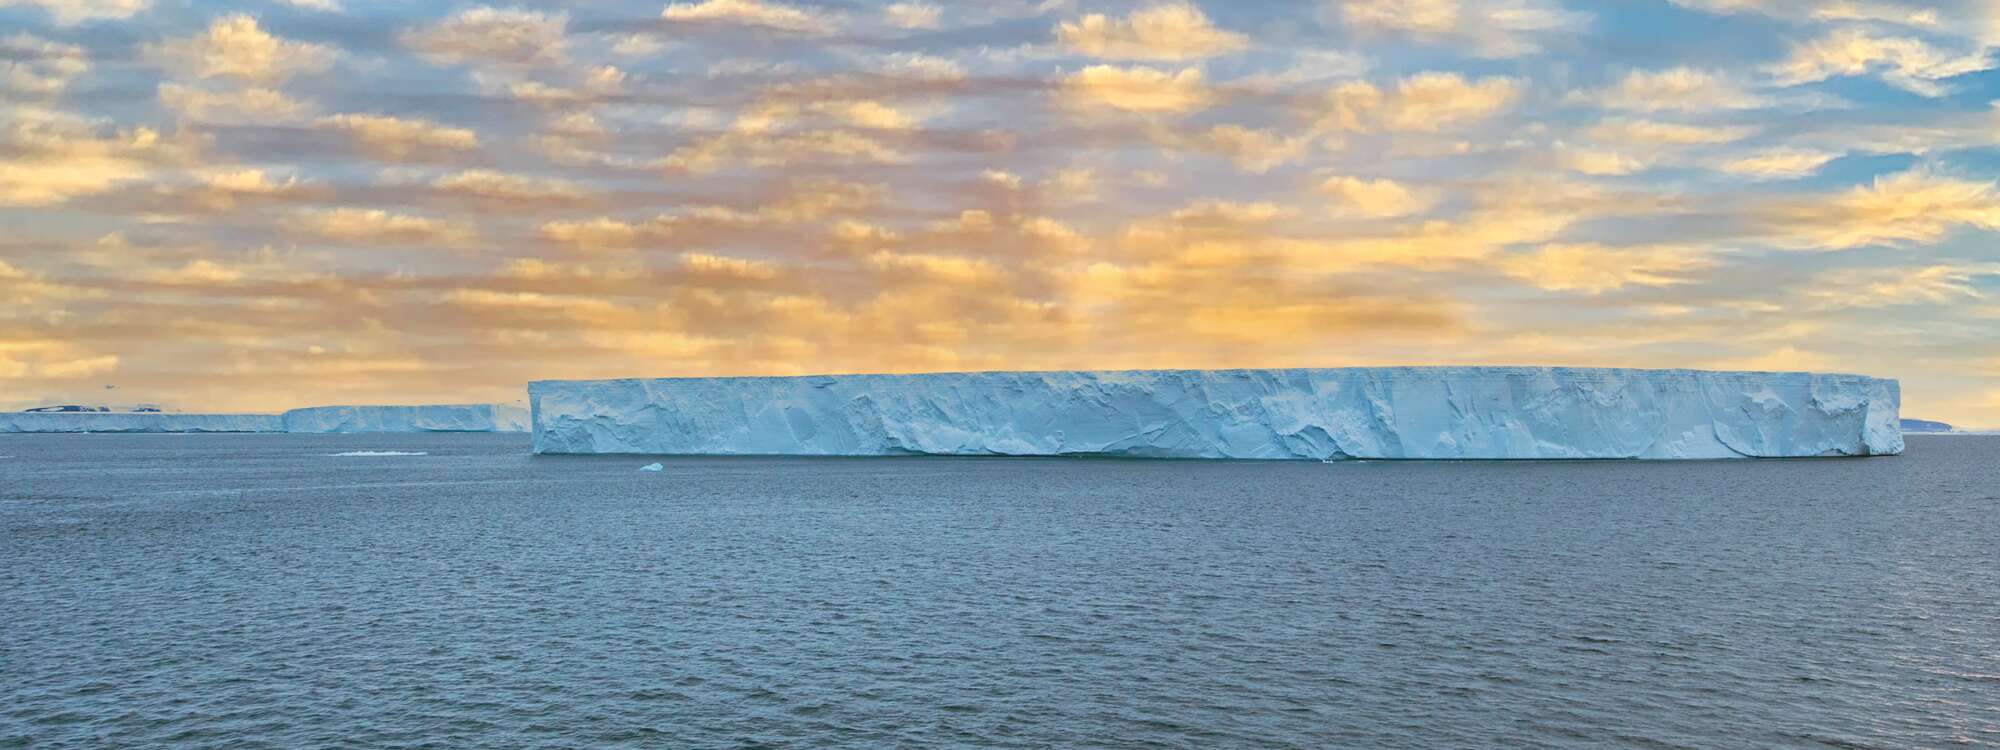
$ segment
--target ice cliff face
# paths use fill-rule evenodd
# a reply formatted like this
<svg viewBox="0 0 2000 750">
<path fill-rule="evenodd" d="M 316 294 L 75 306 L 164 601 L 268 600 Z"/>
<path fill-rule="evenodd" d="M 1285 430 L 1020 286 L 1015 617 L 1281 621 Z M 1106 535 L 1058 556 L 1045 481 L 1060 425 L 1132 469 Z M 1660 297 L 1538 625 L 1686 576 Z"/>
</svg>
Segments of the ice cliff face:
<svg viewBox="0 0 2000 750">
<path fill-rule="evenodd" d="M 85 432 L 132 433 L 260 432 L 278 432 L 283 430 L 279 415 L 257 414 L 191 414 L 148 412 L 77 413 L 47 412 L 0 412 L 0 433 L 81 433 Z"/>
<path fill-rule="evenodd" d="M 1297 459 L 1518 459 L 1611 458 L 1675 459 L 1882 455 L 1902 452 L 1897 382 L 1855 375 L 1612 369 L 1476 367 L 932 374 L 534 382 L 530 384 L 535 452 L 742 455 L 1087 455 L 1180 458 Z"/>
<path fill-rule="evenodd" d="M 528 428 L 527 410 L 518 406 L 503 404 L 472 404 L 468 405 L 382 406 L 339 406 L 317 407 L 289 410 L 282 415 L 283 431 L 301 433 L 460 432 L 526 432 Z"/>
</svg>

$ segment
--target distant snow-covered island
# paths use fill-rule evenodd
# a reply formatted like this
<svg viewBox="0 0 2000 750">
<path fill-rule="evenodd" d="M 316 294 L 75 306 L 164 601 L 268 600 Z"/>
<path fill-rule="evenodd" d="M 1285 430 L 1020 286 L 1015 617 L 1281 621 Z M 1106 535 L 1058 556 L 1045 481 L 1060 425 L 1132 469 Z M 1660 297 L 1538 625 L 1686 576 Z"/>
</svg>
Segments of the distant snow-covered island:
<svg viewBox="0 0 2000 750">
<path fill-rule="evenodd" d="M 540 381 L 529 384 L 534 450 L 540 454 L 1080 456 L 1257 459 L 1711 459 L 1895 455 L 1904 451 L 1897 380 L 1842 374 L 1526 367 L 1396 367 L 1324 369 L 1019 372 Z"/>
<path fill-rule="evenodd" d="M 1946 436 L 1976 436 L 1985 437 L 2000 436 L 2000 429 L 1990 429 L 1968 428 L 1942 422 L 1916 419 L 1902 419 L 1900 428 L 1907 434 Z"/>
<path fill-rule="evenodd" d="M 453 405 L 386 405 L 309 407 L 276 414 L 215 414 L 170 412 L 159 410 L 110 411 L 91 407 L 71 407 L 0 413 L 0 433 L 387 433 L 416 432 L 527 432 L 528 410 L 514 404 L 457 404 Z"/>
<path fill-rule="evenodd" d="M 1903 418 L 1900 422 L 1900 429 L 1906 433 L 1950 433 L 1955 431 L 1954 426 L 1943 422 L 1919 419 Z"/>
</svg>

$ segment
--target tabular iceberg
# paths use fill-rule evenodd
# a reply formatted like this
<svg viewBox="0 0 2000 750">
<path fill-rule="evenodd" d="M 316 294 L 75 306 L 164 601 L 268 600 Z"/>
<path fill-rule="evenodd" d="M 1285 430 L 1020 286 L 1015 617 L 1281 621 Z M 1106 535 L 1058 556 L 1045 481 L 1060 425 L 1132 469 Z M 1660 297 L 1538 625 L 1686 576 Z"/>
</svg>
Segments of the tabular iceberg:
<svg viewBox="0 0 2000 750">
<path fill-rule="evenodd" d="M 163 412 L 0 412 L 0 433 L 188 433 L 213 432 L 284 433 L 518 432 L 528 432 L 528 409 L 512 404 L 474 404 L 466 405 L 378 406 L 341 406 L 294 409 L 281 414 L 198 414 Z"/>
<path fill-rule="evenodd" d="M 460 405 L 385 406 L 333 406 L 293 409 L 282 414 L 283 431 L 298 433 L 480 432 L 527 432 L 528 412 L 524 407 L 505 404 L 466 404 Z"/>
<path fill-rule="evenodd" d="M 241 432 L 258 433 L 282 431 L 282 421 L 277 414 L 191 414 L 156 412 L 0 412 L 0 433 L 192 433 Z"/>
<path fill-rule="evenodd" d="M 898 455 L 1106 456 L 1255 459 L 1680 459 L 1888 455 L 1902 452 L 1897 381 L 1856 375 L 1675 370 L 1497 367 L 1406 367 L 1211 371 L 999 372 L 890 375 L 541 381 L 529 385 L 536 453 L 873 456 Z"/>
</svg>

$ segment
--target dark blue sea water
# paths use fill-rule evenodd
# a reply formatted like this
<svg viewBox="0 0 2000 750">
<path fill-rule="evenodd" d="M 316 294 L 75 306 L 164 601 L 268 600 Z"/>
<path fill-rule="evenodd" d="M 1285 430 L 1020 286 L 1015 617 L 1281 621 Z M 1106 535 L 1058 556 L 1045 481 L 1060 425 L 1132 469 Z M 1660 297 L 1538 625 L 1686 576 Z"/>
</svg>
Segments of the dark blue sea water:
<svg viewBox="0 0 2000 750">
<path fill-rule="evenodd" d="M 1521 747 L 1929 747 L 2000 744 L 2000 438 L 1914 437 L 1902 458 L 1741 462 L 1289 463 L 970 459 L 666 459 L 664 473 L 635 472 L 648 458 L 529 457 L 525 438 L 504 436 L 0 436 L 0 747 Z M 420 456 L 331 456 L 362 449 L 428 453 Z"/>
</svg>

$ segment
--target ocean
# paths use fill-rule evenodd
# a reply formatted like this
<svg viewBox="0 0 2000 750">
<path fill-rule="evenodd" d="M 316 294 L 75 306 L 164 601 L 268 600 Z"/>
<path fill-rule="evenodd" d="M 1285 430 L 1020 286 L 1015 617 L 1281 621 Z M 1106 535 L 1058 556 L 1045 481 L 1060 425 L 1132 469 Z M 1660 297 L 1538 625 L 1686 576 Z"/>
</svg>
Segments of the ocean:
<svg viewBox="0 0 2000 750">
<path fill-rule="evenodd" d="M 1212 462 L 1072 459 L 886 459 L 664 458 L 664 472 L 638 472 L 652 457 L 531 457 L 524 435 L 0 435 L 0 748 L 529 747 L 767 748 L 1922 747 L 2000 745 L 2000 437 L 1911 436 L 1906 456 L 1868 459 L 1686 462 Z"/>
</svg>

